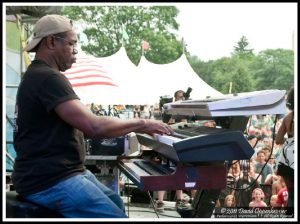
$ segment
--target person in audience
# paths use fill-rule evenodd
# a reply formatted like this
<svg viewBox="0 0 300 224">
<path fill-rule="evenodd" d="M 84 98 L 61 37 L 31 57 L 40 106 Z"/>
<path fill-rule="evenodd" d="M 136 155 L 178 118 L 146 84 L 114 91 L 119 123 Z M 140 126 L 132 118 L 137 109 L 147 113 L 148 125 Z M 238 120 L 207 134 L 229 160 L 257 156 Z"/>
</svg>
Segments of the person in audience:
<svg viewBox="0 0 300 224">
<path fill-rule="evenodd" d="M 271 147 L 269 145 L 265 145 L 260 149 L 263 150 L 265 153 L 265 157 L 266 157 L 265 161 L 268 161 L 269 158 L 271 153 Z"/>
<path fill-rule="evenodd" d="M 259 174 L 255 172 L 254 164 L 251 162 L 250 161 L 249 173 L 249 177 L 251 177 L 255 179 L 256 179 L 259 184 L 261 183 L 261 178 L 262 178 L 260 174 L 259 176 Z"/>
<path fill-rule="evenodd" d="M 276 202 L 280 207 L 285 208 L 287 207 L 288 201 L 288 194 L 289 194 L 287 189 L 285 185 L 278 193 L 277 195 L 277 199 Z"/>
<path fill-rule="evenodd" d="M 268 174 L 272 174 L 272 167 L 267 163 L 266 162 L 266 155 L 264 151 L 262 150 L 260 150 L 257 154 L 257 163 L 255 165 L 255 172 L 262 175 L 261 183 L 264 184 L 265 182 L 265 180 Z"/>
<path fill-rule="evenodd" d="M 140 105 L 135 105 L 133 110 L 134 116 L 134 118 L 140 118 L 141 116 L 141 110 Z"/>
<path fill-rule="evenodd" d="M 228 173 L 229 173 L 235 178 L 236 182 L 240 177 L 242 175 L 240 167 L 240 164 L 238 160 L 234 160 L 233 159 L 232 164 L 230 168 Z"/>
<path fill-rule="evenodd" d="M 285 187 L 285 185 L 284 181 L 282 177 L 278 175 L 274 175 L 272 179 L 273 179 L 272 188 L 272 192 L 273 196 L 275 194 L 277 195 L 280 190 L 284 187 Z"/>
<path fill-rule="evenodd" d="M 277 203 L 277 197 L 279 196 L 275 195 L 272 195 L 270 201 L 270 207 L 273 208 L 277 208 L 281 206 L 278 204 Z"/>
<path fill-rule="evenodd" d="M 235 188 L 234 193 L 236 201 L 237 207 L 248 207 L 252 199 L 252 191 L 256 188 L 260 187 L 259 183 L 254 178 L 249 176 L 249 173 L 247 169 L 244 169 L 243 171 L 243 175 L 238 179 L 235 185 Z"/>
<path fill-rule="evenodd" d="M 267 207 L 267 205 L 264 201 L 264 193 L 262 189 L 260 188 L 255 188 L 253 191 L 252 196 L 252 200 L 249 204 L 249 207 L 255 208 L 260 207 Z"/>
<path fill-rule="evenodd" d="M 229 196 L 228 194 L 225 198 L 224 203 L 224 207 L 236 207 L 236 204 L 234 195 L 230 194 Z"/>
<path fill-rule="evenodd" d="M 268 162 L 271 166 L 272 170 L 272 172 L 273 174 L 276 168 L 276 163 L 275 156 L 276 155 L 272 154 L 269 159 Z"/>
</svg>

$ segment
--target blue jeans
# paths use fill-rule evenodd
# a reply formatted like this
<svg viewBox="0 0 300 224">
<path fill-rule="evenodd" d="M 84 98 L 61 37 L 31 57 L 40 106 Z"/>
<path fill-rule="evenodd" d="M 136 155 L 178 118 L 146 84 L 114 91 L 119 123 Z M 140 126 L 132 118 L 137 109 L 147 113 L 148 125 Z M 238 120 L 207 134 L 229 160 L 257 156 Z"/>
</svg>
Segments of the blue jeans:
<svg viewBox="0 0 300 224">
<path fill-rule="evenodd" d="M 120 196 L 98 181 L 94 174 L 93 174 L 88 170 L 83 174 L 77 175 L 62 181 L 55 185 L 45 190 L 25 197 L 28 200 L 60 212 L 64 217 L 73 218 L 127 218 L 123 202 Z"/>
</svg>

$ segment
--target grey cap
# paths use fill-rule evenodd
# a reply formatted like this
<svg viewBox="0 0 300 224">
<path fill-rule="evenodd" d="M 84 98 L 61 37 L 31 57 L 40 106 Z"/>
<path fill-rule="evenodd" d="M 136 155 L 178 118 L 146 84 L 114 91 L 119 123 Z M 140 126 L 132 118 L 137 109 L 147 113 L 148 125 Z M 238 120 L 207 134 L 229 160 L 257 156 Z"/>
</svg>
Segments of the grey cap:
<svg viewBox="0 0 300 224">
<path fill-rule="evenodd" d="M 24 51 L 30 52 L 34 50 L 34 49 L 44 37 L 54 34 L 61 33 L 73 30 L 73 28 L 72 21 L 60 15 L 56 15 L 52 14 L 54 15 L 47 15 L 38 20 L 34 28 L 33 33 L 30 38 L 30 42 L 28 43 L 24 49 Z"/>
</svg>

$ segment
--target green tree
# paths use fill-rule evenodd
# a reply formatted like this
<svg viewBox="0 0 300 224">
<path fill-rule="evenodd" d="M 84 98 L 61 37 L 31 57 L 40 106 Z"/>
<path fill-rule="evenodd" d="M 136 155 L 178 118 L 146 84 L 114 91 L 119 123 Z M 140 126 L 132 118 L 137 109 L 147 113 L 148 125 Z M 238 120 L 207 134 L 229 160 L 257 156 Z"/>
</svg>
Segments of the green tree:
<svg viewBox="0 0 300 224">
<path fill-rule="evenodd" d="M 294 55 L 293 51 L 289 50 L 281 49 L 269 49 L 260 52 L 256 58 L 253 64 L 252 69 L 254 72 L 253 77 L 254 77 L 256 89 L 260 90 L 265 89 L 283 89 L 287 90 L 294 85 Z"/>
<path fill-rule="evenodd" d="M 274 89 L 280 89 L 289 90 L 294 84 L 294 54 L 292 50 L 278 49 L 268 49 L 260 52 L 257 56 L 253 54 L 253 55 L 246 57 L 241 57 L 236 54 L 229 57 L 225 57 L 217 60 L 213 60 L 206 62 L 201 61 L 197 56 L 189 56 L 189 62 L 195 71 L 203 80 L 216 89 L 224 93 L 228 93 L 229 87 L 229 83 L 232 82 L 232 92 L 243 92 L 259 90 Z"/>
<path fill-rule="evenodd" d="M 214 81 L 213 76 L 212 74 L 214 69 L 213 60 L 206 62 L 203 61 L 196 56 L 192 55 L 194 56 L 189 56 L 187 57 L 190 64 L 193 69 L 198 75 L 201 78 L 208 84 L 214 88 L 218 89 L 217 88 L 217 84 Z"/>
<path fill-rule="evenodd" d="M 252 78 L 251 77 L 251 72 L 249 68 L 247 62 L 246 64 L 244 60 L 237 59 L 235 63 L 234 61 L 231 63 L 235 64 L 235 67 L 230 76 L 231 81 L 233 85 L 232 86 L 232 93 L 246 92 L 253 91 L 254 89 L 254 82 Z"/>
<path fill-rule="evenodd" d="M 236 57 L 225 57 L 215 61 L 213 64 L 214 68 L 212 75 L 213 77 L 213 82 L 217 85 L 217 89 L 222 92 L 224 93 L 228 93 L 229 91 L 229 84 L 232 83 L 232 93 L 236 92 L 245 92 L 253 90 L 253 83 L 251 79 L 250 72 L 247 65 L 244 60 Z"/>
<path fill-rule="evenodd" d="M 140 61 L 142 49 L 141 48 L 141 41 L 144 40 L 150 44 L 150 50 L 145 51 L 145 57 L 149 60 L 155 63 L 168 63 L 177 59 L 182 53 L 181 41 L 177 39 L 175 32 L 179 26 L 175 19 L 178 14 L 178 8 L 171 6 L 155 6 L 151 7 L 133 6 L 89 6 L 85 7 L 67 6 L 63 8 L 63 14 L 74 20 L 81 21 L 86 27 L 83 32 L 87 37 L 89 43 L 81 43 L 83 50 L 93 55 L 102 57 L 111 55 L 117 51 L 123 45 L 126 49 L 129 58 L 136 64 Z"/>
<path fill-rule="evenodd" d="M 225 94 L 229 93 L 229 87 L 232 82 L 232 88 L 231 92 L 234 93 L 252 91 L 254 90 L 254 83 L 252 79 L 251 72 L 248 65 L 249 65 L 248 61 L 237 57 L 224 57 L 217 60 L 205 62 L 202 61 L 195 56 L 189 58 L 191 64 L 197 74 L 206 82 L 214 88 L 221 92 Z"/>
<path fill-rule="evenodd" d="M 236 46 L 234 46 L 234 52 L 232 54 L 233 56 L 237 56 L 243 58 L 248 58 L 254 56 L 253 51 L 253 49 L 249 49 L 249 43 L 246 37 L 244 36 L 243 35 L 239 41 L 238 41 Z"/>
</svg>

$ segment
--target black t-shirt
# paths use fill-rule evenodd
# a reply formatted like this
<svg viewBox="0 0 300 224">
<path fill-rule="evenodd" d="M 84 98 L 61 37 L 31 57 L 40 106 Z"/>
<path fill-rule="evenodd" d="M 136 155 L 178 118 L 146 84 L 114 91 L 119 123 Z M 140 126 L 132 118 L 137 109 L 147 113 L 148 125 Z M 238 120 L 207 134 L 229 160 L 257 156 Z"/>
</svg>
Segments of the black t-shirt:
<svg viewBox="0 0 300 224">
<path fill-rule="evenodd" d="M 15 160 L 14 169 L 12 177 L 14 186 L 18 193 L 24 195 L 35 193 L 48 188 L 54 185 L 59 181 L 85 171 L 84 164 L 85 155 L 83 133 L 63 121 L 54 111 L 54 107 L 63 102 L 75 99 L 79 99 L 73 90 L 69 81 L 64 75 L 50 67 L 42 61 L 36 60 L 29 66 L 19 87 L 16 102 L 16 111 L 15 115 L 16 121 L 14 133 L 14 145 L 17 155 Z"/>
</svg>

